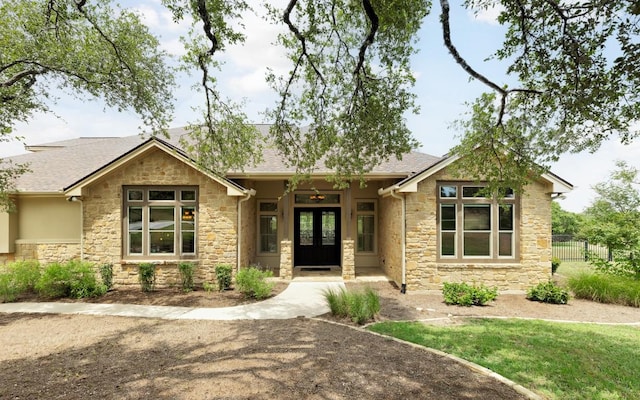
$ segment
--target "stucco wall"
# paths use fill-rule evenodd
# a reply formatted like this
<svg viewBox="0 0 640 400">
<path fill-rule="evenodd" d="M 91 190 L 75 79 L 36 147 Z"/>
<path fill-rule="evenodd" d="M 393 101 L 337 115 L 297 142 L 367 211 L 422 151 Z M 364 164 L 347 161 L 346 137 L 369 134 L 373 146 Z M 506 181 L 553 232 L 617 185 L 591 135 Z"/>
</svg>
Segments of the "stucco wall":
<svg viewBox="0 0 640 400">
<path fill-rule="evenodd" d="M 44 197 L 32 197 L 20 196 L 17 202 L 18 218 L 18 240 L 25 240 L 36 241 L 47 240 L 80 240 L 81 206 L 79 202 L 73 202 L 67 201 L 63 194 L 58 196 Z"/>
<path fill-rule="evenodd" d="M 402 283 L 402 223 L 403 219 L 402 212 L 402 200 L 391 197 L 384 197 L 379 200 L 378 225 L 378 252 L 380 261 L 380 265 L 387 276 L 397 283 Z"/>
<path fill-rule="evenodd" d="M 122 186 L 127 185 L 197 185 L 199 196 L 197 223 L 197 265 L 196 282 L 214 281 L 214 268 L 217 263 L 236 265 L 236 254 L 237 198 L 228 196 L 224 186 L 214 181 L 161 150 L 151 150 L 124 166 L 110 173 L 102 179 L 83 189 L 84 219 L 84 254 L 86 260 L 97 264 L 110 263 L 114 265 L 114 284 L 137 284 L 137 265 L 144 261 L 157 261 L 153 259 L 130 261 L 123 261 L 122 244 L 123 221 Z M 158 285 L 169 285 L 178 283 L 177 259 L 159 261 L 158 278 Z"/>
<path fill-rule="evenodd" d="M 441 171 L 418 185 L 418 192 L 407 194 L 406 201 L 407 207 L 406 258 L 407 280 L 408 290 L 441 289 L 443 282 L 475 282 L 497 287 L 501 290 L 525 290 L 534 285 L 549 279 L 551 271 L 550 263 L 551 257 L 551 227 L 550 184 L 536 183 L 527 187 L 524 195 L 520 197 L 519 258 L 511 263 L 479 262 L 467 263 L 437 262 L 437 200 L 436 185 L 438 180 L 460 180 L 448 175 L 445 171 Z"/>
</svg>

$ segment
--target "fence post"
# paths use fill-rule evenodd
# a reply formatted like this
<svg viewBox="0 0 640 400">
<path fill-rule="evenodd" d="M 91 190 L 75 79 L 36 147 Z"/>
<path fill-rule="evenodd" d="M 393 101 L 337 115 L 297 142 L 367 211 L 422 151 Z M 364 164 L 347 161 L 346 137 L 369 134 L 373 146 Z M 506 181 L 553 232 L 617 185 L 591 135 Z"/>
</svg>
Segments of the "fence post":
<svg viewBox="0 0 640 400">
<path fill-rule="evenodd" d="M 607 248 L 608 252 L 608 261 L 611 262 L 613 260 L 611 247 L 609 247 Z"/>
<path fill-rule="evenodd" d="M 585 240 L 584 243 L 584 262 L 589 261 L 588 248 L 588 240 Z"/>
</svg>

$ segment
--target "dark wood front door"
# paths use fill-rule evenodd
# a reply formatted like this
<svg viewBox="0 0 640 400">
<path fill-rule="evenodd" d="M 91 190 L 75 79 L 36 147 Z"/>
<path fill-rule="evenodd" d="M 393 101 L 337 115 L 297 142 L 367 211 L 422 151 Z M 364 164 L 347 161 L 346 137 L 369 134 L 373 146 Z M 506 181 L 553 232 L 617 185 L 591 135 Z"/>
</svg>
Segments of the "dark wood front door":
<svg viewBox="0 0 640 400">
<path fill-rule="evenodd" d="M 295 236 L 294 249 L 294 262 L 295 266 L 309 266 L 340 265 L 340 231 L 340 208 L 295 208 L 294 232 Z"/>
</svg>

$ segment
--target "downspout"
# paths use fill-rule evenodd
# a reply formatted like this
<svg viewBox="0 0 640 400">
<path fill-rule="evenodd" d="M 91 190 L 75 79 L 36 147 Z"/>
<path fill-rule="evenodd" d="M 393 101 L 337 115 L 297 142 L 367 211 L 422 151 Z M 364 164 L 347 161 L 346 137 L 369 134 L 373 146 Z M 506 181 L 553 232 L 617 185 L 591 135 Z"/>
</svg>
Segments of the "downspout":
<svg viewBox="0 0 640 400">
<path fill-rule="evenodd" d="M 241 249 L 242 227 L 242 203 L 247 201 L 256 194 L 256 189 L 251 189 L 246 192 L 245 197 L 238 201 L 237 220 L 238 231 L 237 238 L 237 271 L 239 271 L 240 267 L 241 255 L 240 257 Z"/>
<path fill-rule="evenodd" d="M 402 217 L 401 234 L 401 241 L 402 255 L 401 259 L 402 277 L 401 288 L 400 292 L 405 295 L 406 291 L 406 198 L 397 194 L 396 189 L 391 189 L 389 193 L 391 197 L 401 200 L 401 206 L 402 210 L 401 213 Z"/>
</svg>

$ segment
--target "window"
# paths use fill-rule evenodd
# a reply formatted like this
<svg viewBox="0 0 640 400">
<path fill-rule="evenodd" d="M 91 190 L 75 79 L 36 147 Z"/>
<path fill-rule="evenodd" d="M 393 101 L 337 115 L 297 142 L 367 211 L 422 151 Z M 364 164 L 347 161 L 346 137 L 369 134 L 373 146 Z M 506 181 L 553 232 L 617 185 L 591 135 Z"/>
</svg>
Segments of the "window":
<svg viewBox="0 0 640 400">
<path fill-rule="evenodd" d="M 376 207 L 375 201 L 357 201 L 356 206 L 357 241 L 356 246 L 357 252 L 375 252 L 375 245 Z"/>
<path fill-rule="evenodd" d="M 190 187 L 125 187 L 125 202 L 124 209 L 126 214 L 124 229 L 126 233 L 124 250 L 125 256 L 157 257 L 174 256 L 195 256 L 196 246 L 197 188 Z"/>
<path fill-rule="evenodd" d="M 458 260 L 477 259 L 514 259 L 516 255 L 516 231 L 517 201 L 513 190 L 506 190 L 504 198 L 499 199 L 483 197 L 481 193 L 483 186 L 461 183 L 440 183 L 438 187 L 438 218 L 439 256 L 444 259 Z"/>
<path fill-rule="evenodd" d="M 278 205 L 276 201 L 271 201 L 269 202 L 260 202 L 259 205 L 258 215 L 259 221 L 259 252 L 264 253 L 278 253 L 278 235 L 277 233 Z"/>
</svg>

